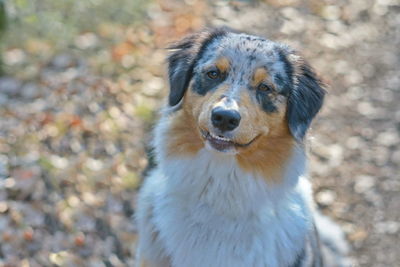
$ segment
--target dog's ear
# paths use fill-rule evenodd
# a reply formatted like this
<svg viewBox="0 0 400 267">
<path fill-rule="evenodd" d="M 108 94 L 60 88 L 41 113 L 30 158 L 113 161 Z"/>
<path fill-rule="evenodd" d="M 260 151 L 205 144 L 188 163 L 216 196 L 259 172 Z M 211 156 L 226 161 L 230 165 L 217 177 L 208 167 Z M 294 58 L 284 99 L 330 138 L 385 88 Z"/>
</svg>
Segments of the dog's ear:
<svg viewBox="0 0 400 267">
<path fill-rule="evenodd" d="M 195 47 L 197 46 L 198 34 L 193 34 L 174 44 L 169 47 L 173 51 L 168 58 L 168 71 L 170 87 L 169 102 L 169 106 L 174 106 L 179 103 L 183 96 L 188 86 L 190 80 L 192 76 L 194 60 L 196 56 L 196 51 Z"/>
<path fill-rule="evenodd" d="M 312 68 L 301 56 L 294 54 L 290 54 L 288 57 L 290 64 L 292 64 L 292 78 L 293 84 L 288 99 L 287 115 L 286 113 L 289 128 L 292 135 L 296 140 L 300 142 L 302 141 L 311 122 L 322 106 L 325 93 L 324 85 L 314 72 Z"/>
<path fill-rule="evenodd" d="M 168 71 L 170 87 L 169 102 L 169 106 L 175 106 L 181 101 L 186 91 L 193 74 L 193 69 L 196 62 L 201 56 L 202 52 L 209 43 L 216 38 L 228 33 L 228 28 L 218 28 L 216 29 L 206 29 L 188 36 L 169 47 L 172 51 L 167 60 L 168 62 Z"/>
</svg>

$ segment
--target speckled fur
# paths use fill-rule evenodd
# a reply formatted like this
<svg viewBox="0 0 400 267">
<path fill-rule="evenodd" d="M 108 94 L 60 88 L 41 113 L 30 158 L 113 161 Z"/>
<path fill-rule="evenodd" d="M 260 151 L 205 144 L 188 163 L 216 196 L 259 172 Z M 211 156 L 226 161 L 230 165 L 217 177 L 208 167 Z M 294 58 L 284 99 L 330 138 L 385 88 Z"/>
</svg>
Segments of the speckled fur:
<svg viewBox="0 0 400 267">
<path fill-rule="evenodd" d="M 307 178 L 307 161 L 302 140 L 312 119 L 322 105 L 323 91 L 312 70 L 289 48 L 262 38 L 219 29 L 190 36 L 173 47 L 176 51 L 169 57 L 169 70 L 171 89 L 168 107 L 164 108 L 155 132 L 154 145 L 157 166 L 146 179 L 140 191 L 136 216 L 139 233 L 139 241 L 136 261 L 147 266 L 206 267 L 276 267 L 321 266 L 317 235 L 314 226 L 311 186 Z M 245 122 L 230 134 L 234 141 L 260 135 L 248 148 L 237 149 L 230 153 L 219 152 L 206 145 L 207 141 L 202 138 L 199 129 L 204 123 L 210 130 L 215 130 L 208 124 L 209 114 L 207 105 L 228 105 L 227 102 L 241 112 Z M 207 87 L 201 80 L 206 67 L 217 63 L 227 71 L 220 82 Z M 254 72 L 259 68 L 264 68 L 273 89 L 270 93 L 260 96 L 254 84 Z M 256 111 L 260 119 L 256 120 L 254 115 L 244 115 L 250 110 Z M 275 146 L 288 145 L 282 152 Z M 273 161 L 274 165 L 267 165 L 264 161 Z M 230 101 L 217 102 L 225 98 Z"/>
</svg>

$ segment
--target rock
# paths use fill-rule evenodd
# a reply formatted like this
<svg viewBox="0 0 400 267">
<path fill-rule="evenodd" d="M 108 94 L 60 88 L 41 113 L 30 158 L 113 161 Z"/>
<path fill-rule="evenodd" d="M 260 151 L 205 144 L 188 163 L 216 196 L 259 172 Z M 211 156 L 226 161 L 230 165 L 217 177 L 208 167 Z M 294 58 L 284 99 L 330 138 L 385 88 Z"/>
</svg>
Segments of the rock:
<svg viewBox="0 0 400 267">
<path fill-rule="evenodd" d="M 79 35 L 75 39 L 75 44 L 78 48 L 82 49 L 86 49 L 95 47 L 98 43 L 98 37 L 94 33 L 90 32 Z"/>
<path fill-rule="evenodd" d="M 9 96 L 16 96 L 20 91 L 22 83 L 18 80 L 14 78 L 10 77 L 0 77 L 0 93 L 3 93 Z"/>
<path fill-rule="evenodd" d="M 316 194 L 316 200 L 318 203 L 319 204 L 325 206 L 330 206 L 335 201 L 337 196 L 335 192 L 331 190 L 327 189 L 321 191 Z"/>
<path fill-rule="evenodd" d="M 330 20 L 335 20 L 339 19 L 341 15 L 341 11 L 339 6 L 331 5 L 326 5 L 322 10 L 322 14 L 321 14 L 323 18 Z"/>
<path fill-rule="evenodd" d="M 371 176 L 366 175 L 362 175 L 357 177 L 355 183 L 354 188 L 355 192 L 360 193 L 364 193 L 375 186 L 375 178 Z"/>
<path fill-rule="evenodd" d="M 7 95 L 3 93 L 0 93 L 0 106 L 6 105 L 8 101 L 9 100 Z"/>
<path fill-rule="evenodd" d="M 375 231 L 380 234 L 396 234 L 400 229 L 400 222 L 394 221 L 384 221 L 382 222 L 378 222 L 375 226 Z"/>
<path fill-rule="evenodd" d="M 8 176 L 9 174 L 9 168 L 8 163 L 9 165 L 8 159 L 9 158 L 5 155 L 0 154 L 0 178 L 4 178 Z"/>
<path fill-rule="evenodd" d="M 31 83 L 24 84 L 21 89 L 21 96 L 25 98 L 26 99 L 31 99 L 36 98 L 40 96 L 40 91 L 38 86 L 34 83 L 30 82 Z"/>
<path fill-rule="evenodd" d="M 26 59 L 26 54 L 22 49 L 15 48 L 4 52 L 4 60 L 5 64 L 10 65 L 15 65 L 22 64 Z"/>
<path fill-rule="evenodd" d="M 400 141 L 398 132 L 394 129 L 390 129 L 386 131 L 379 134 L 376 139 L 378 143 L 384 146 L 389 146 L 398 145 Z"/>
<path fill-rule="evenodd" d="M 60 54 L 54 57 L 50 64 L 51 67 L 59 71 L 64 70 L 75 65 L 75 59 L 70 54 L 62 53 L 64 54 Z"/>
</svg>

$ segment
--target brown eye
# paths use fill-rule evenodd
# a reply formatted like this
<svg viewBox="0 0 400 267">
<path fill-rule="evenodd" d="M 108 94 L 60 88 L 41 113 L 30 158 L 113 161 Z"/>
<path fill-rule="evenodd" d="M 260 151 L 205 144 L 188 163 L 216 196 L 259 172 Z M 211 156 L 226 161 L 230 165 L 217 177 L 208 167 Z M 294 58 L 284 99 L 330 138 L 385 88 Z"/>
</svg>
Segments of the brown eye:
<svg viewBox="0 0 400 267">
<path fill-rule="evenodd" d="M 258 90 L 265 91 L 270 91 L 271 89 L 272 88 L 268 85 L 264 83 L 262 83 L 258 86 Z"/>
<path fill-rule="evenodd" d="M 216 70 L 212 70 L 212 71 L 207 72 L 207 76 L 211 79 L 215 79 L 219 77 L 220 76 L 220 72 Z"/>
</svg>

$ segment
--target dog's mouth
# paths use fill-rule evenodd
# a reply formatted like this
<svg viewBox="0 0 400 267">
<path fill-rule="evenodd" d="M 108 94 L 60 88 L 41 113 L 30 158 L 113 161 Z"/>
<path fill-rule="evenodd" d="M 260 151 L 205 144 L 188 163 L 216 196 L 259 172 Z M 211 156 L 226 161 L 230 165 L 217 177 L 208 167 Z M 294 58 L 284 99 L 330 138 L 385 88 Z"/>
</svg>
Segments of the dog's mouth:
<svg viewBox="0 0 400 267">
<path fill-rule="evenodd" d="M 219 151 L 224 152 L 237 148 L 244 148 L 249 146 L 259 137 L 257 136 L 247 143 L 242 144 L 238 143 L 227 137 L 222 135 L 216 135 L 206 130 L 200 129 L 201 133 L 204 139 L 209 142 L 210 145 L 215 149 Z"/>
</svg>

